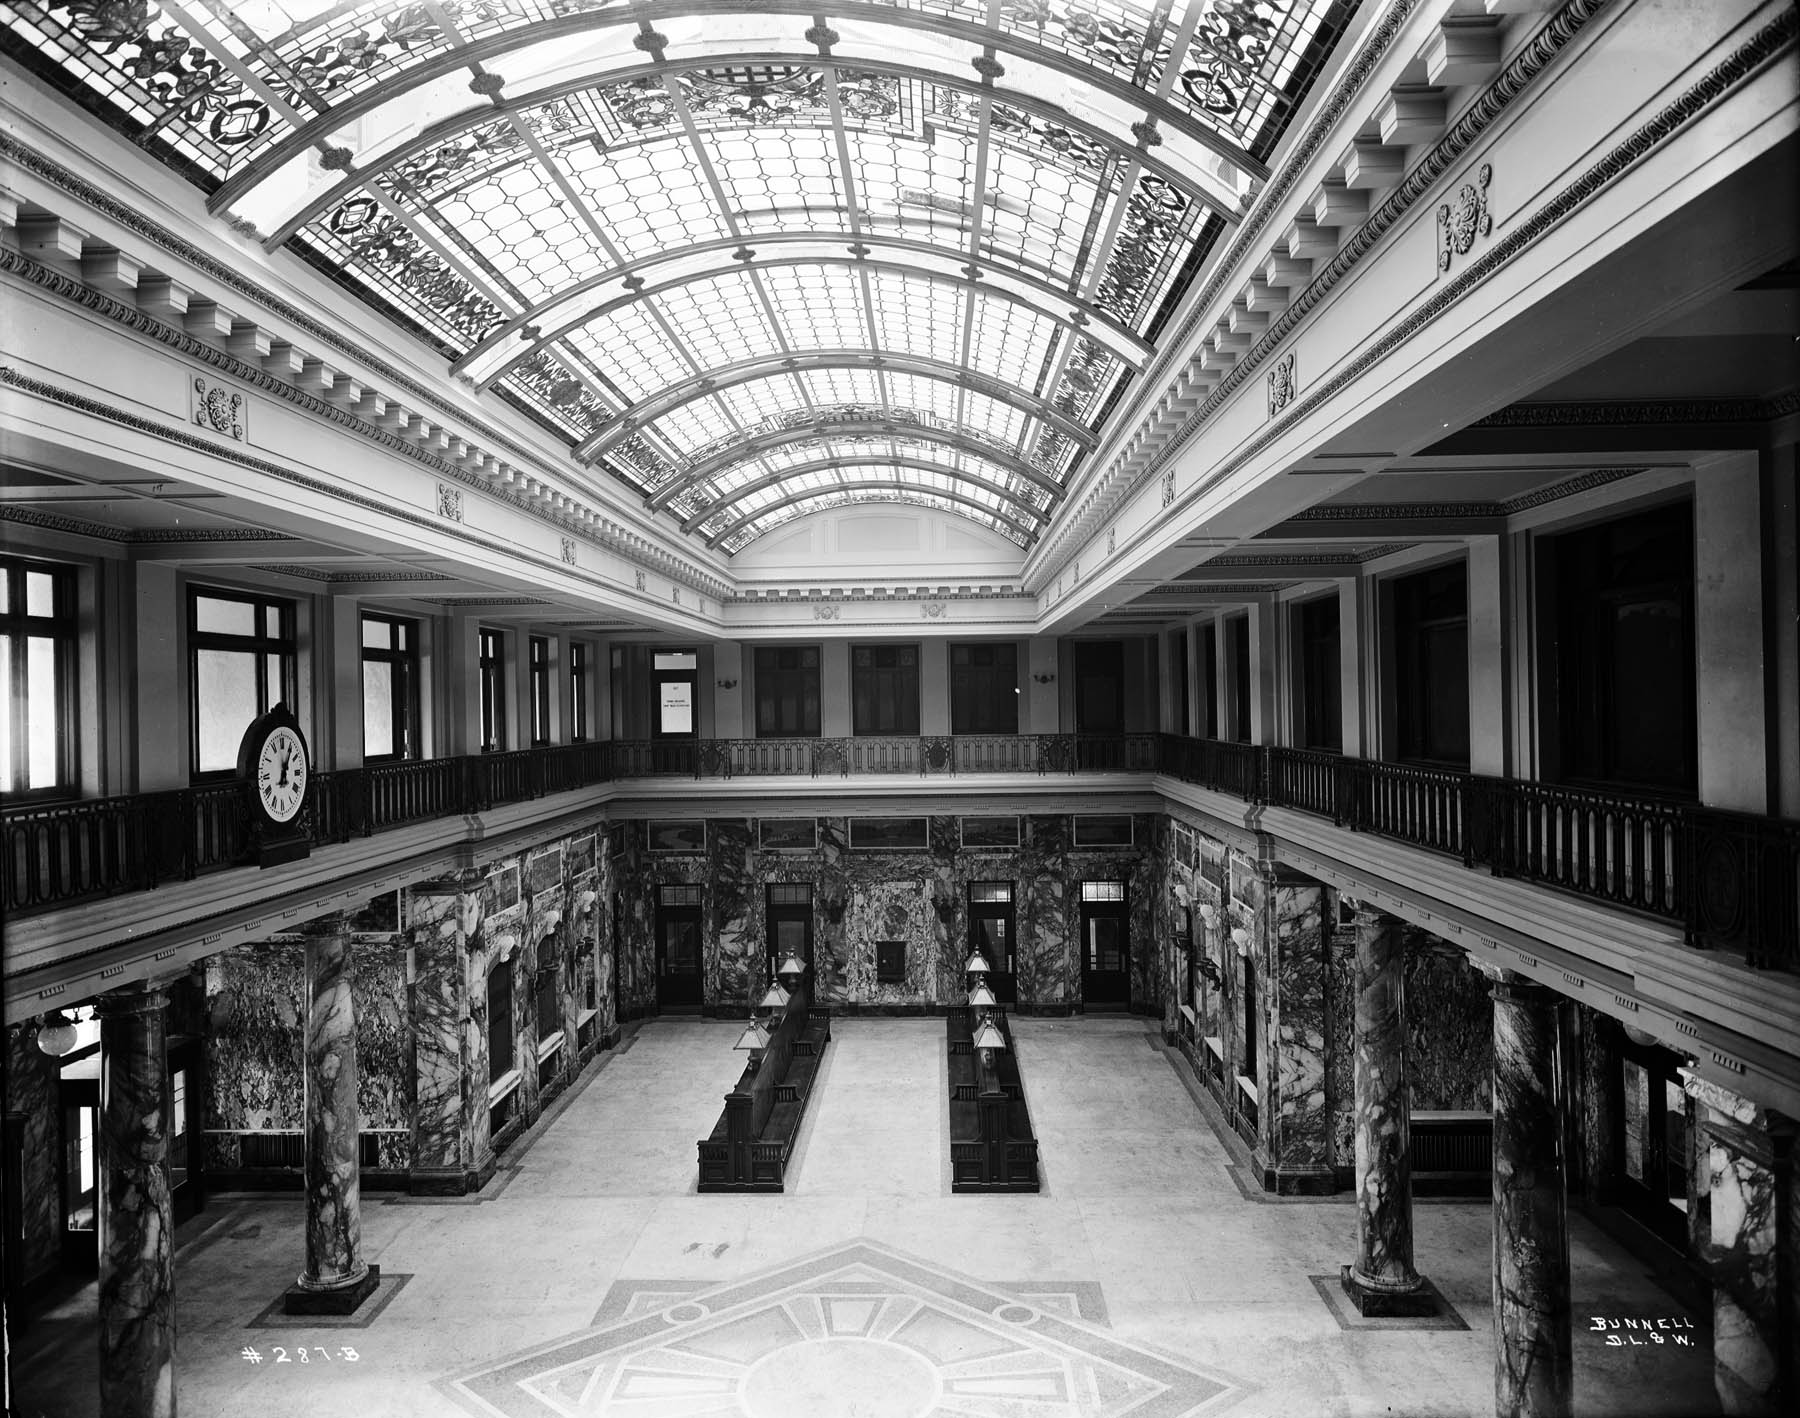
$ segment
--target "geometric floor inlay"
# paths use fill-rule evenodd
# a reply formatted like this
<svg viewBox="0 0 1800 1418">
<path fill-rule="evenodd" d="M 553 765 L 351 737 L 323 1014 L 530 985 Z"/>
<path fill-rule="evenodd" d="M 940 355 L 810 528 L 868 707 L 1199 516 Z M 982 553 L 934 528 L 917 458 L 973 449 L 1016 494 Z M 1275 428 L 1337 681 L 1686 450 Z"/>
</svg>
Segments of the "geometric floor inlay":
<svg viewBox="0 0 1800 1418">
<path fill-rule="evenodd" d="M 1046 1294 L 1010 1291 L 875 1243 L 855 1242 L 711 1288 L 682 1293 L 663 1282 L 609 1297 L 606 1323 L 482 1366 L 444 1382 L 440 1387 L 470 1413 L 516 1418 L 904 1418 L 1200 1418 L 1231 1406 L 1254 1387 L 1227 1373 L 1130 1343 L 1085 1318 L 1070 1285 L 1045 1286 Z"/>
</svg>

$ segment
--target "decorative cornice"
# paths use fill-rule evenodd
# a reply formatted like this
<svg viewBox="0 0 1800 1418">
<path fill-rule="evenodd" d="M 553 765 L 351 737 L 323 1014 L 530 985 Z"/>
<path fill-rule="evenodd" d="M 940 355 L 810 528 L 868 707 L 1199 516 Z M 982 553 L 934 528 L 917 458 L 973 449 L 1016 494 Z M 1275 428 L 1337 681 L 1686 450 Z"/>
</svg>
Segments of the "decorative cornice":
<svg viewBox="0 0 1800 1418">
<path fill-rule="evenodd" d="M 114 527 L 47 512 L 28 506 L 0 503 L 0 520 L 124 544 L 227 542 L 283 542 L 300 540 L 288 534 L 252 527 L 230 528 L 154 528 L 138 529 Z M 0 382 L 14 383 L 11 370 L 0 366 Z"/>
<path fill-rule="evenodd" d="M 1194 485 L 1195 492 L 1210 490 L 1234 474 L 1294 424 L 1310 415 L 1481 286 L 1523 250 L 1543 238 L 1623 174 L 1792 43 L 1800 27 L 1800 13 L 1790 8 L 1763 28 L 1676 99 L 1628 135 L 1536 211 L 1490 245 L 1485 253 L 1375 340 L 1363 346 L 1357 356 L 1317 389 L 1295 403 L 1286 417 L 1268 427 Z M 1272 349 L 1281 322 L 1251 354 L 1260 356 Z M 1149 471 L 1157 470 L 1176 450 L 1170 444 L 1153 459 Z M 1517 60 L 1494 86 L 1498 89 L 1519 65 Z M 1595 9 L 1606 0 L 1584 0 Z"/>
<path fill-rule="evenodd" d="M 42 153 L 0 131 L 0 160 L 9 160 L 239 294 L 258 303 L 317 342 L 347 356 L 408 396 L 474 430 L 482 441 L 537 469 L 547 481 L 569 475 L 478 417 L 453 404 L 280 297 L 213 258 L 179 236 L 103 192 Z M 124 323 L 240 379 L 327 417 L 362 435 L 442 469 L 533 516 L 573 529 L 604 545 L 608 540 L 544 507 L 493 487 L 471 474 L 279 380 L 265 371 L 218 351 L 88 287 L 15 252 L 0 250 L 0 270 L 10 270 L 105 317 Z M 661 572 L 716 597 L 725 594 L 726 582 L 647 542 L 636 551 L 647 556 Z M 89 292 L 105 304 L 84 301 L 77 292 Z M 49 280 L 32 272 L 37 266 Z"/>
<path fill-rule="evenodd" d="M 991 591 L 965 586 L 954 589 L 944 587 L 913 590 L 880 588 L 842 593 L 801 592 L 798 588 L 749 591 L 725 598 L 723 604 L 730 606 L 806 605 L 816 603 L 832 603 L 846 605 L 925 601 L 975 600 L 986 601 L 1004 600 L 1035 601 L 1035 596 L 1007 584 Z"/>
<path fill-rule="evenodd" d="M 526 562 L 536 563 L 565 575 L 575 574 L 546 556 L 481 536 L 464 527 L 330 484 L 242 451 L 236 444 L 198 437 L 185 428 L 166 425 L 102 403 L 83 394 L 53 386 L 8 366 L 0 366 L 0 383 L 179 446 L 222 459 L 254 472 L 337 499 L 344 503 Z M 613 589 L 603 578 L 588 573 L 580 578 L 598 587 Z M 167 540 L 205 539 L 170 535 Z"/>
<path fill-rule="evenodd" d="M 1162 440 L 1162 446 L 1137 474 L 1105 494 L 1110 508 L 1132 494 L 1145 478 L 1158 475 L 1188 440 L 1243 385 L 1277 347 L 1374 246 L 1464 154 L 1609 0 L 1570 0 L 1536 35 L 1460 116 L 1282 314 L 1187 418 Z M 1164 346 L 1171 351 L 1184 347 L 1249 247 L 1245 239 L 1261 228 L 1286 194 L 1272 185 L 1258 205 L 1262 220 L 1244 224 L 1228 258 L 1217 267 L 1201 300 L 1194 306 L 1177 339 Z M 1054 540 L 1058 547 L 1090 511 L 1103 515 L 1094 505 L 1103 495 L 1096 487 L 1065 522 Z M 1285 417 L 1272 420 L 1259 446 L 1321 400 L 1318 396 L 1288 405 Z M 1283 172 L 1298 175 L 1311 150 L 1283 164 Z M 1144 397 L 1156 384 L 1146 379 Z M 1478 262 L 1467 269 L 1471 273 L 1482 268 Z M 1216 476 L 1202 485 L 1216 486 Z"/>
<path fill-rule="evenodd" d="M 371 584 L 401 582 L 443 582 L 457 579 L 445 574 L 420 570 L 403 569 L 354 571 L 336 568 L 294 564 L 262 564 L 246 568 L 254 571 L 306 579 L 335 584 Z"/>
<path fill-rule="evenodd" d="M 508 607 L 549 605 L 554 603 L 544 599 L 533 597 L 483 597 L 475 596 L 463 597 L 449 596 L 419 598 L 430 604 L 449 609 Z"/>
<path fill-rule="evenodd" d="M 1800 392 L 1790 391 L 1772 399 L 1745 399 L 1514 403 L 1470 424 L 1469 428 L 1561 427 L 1653 424 L 1663 425 L 1771 422 L 1800 412 Z"/>
<path fill-rule="evenodd" d="M 1145 594 L 1151 596 L 1174 596 L 1204 594 L 1254 595 L 1273 594 L 1284 588 L 1279 583 L 1215 583 L 1196 582 L 1192 583 L 1170 583 L 1150 588 Z"/>
<path fill-rule="evenodd" d="M 1611 466 L 1586 470 L 1575 476 L 1501 500 L 1397 503 L 1318 504 L 1290 515 L 1287 522 L 1380 521 L 1494 521 L 1646 472 L 1645 466 Z M 1391 544 L 1365 551 L 1358 559 L 1369 560 L 1402 548 L 1402 544 Z"/>
</svg>

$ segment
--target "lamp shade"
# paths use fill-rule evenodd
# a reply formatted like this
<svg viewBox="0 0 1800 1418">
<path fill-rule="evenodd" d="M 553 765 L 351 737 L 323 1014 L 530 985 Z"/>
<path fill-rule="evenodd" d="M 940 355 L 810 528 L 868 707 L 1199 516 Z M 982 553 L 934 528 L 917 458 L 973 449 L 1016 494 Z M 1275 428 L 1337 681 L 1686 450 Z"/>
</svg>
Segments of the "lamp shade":
<svg viewBox="0 0 1800 1418">
<path fill-rule="evenodd" d="M 977 1050 L 988 1049 L 1006 1049 L 1005 1035 L 990 1021 L 984 1020 L 973 1033 L 971 1044 Z"/>
<path fill-rule="evenodd" d="M 39 1029 L 36 1044 L 44 1054 L 53 1057 L 60 1057 L 69 1053 L 75 1048 L 77 1040 L 77 1029 L 60 1011 Z"/>
<path fill-rule="evenodd" d="M 968 1001 L 970 1007 L 981 1010 L 986 1010 L 996 1008 L 998 1002 L 995 996 L 985 983 L 977 985 L 975 989 L 969 992 Z"/>
<path fill-rule="evenodd" d="M 807 967 L 798 959 L 797 955 L 791 953 L 782 960 L 777 969 L 777 974 L 782 977 L 792 976 L 798 977 L 804 974 Z"/>
<path fill-rule="evenodd" d="M 767 1030 L 759 1020 L 752 1019 L 733 1047 L 740 1050 L 758 1050 L 766 1048 L 769 1042 L 769 1035 Z"/>
<path fill-rule="evenodd" d="M 790 994 L 778 984 L 771 984 L 758 1004 L 760 1008 L 771 1010 L 782 1010 L 787 1006 L 790 1000 Z"/>
<path fill-rule="evenodd" d="M 964 967 L 966 973 L 979 974 L 985 974 L 991 972 L 991 966 L 979 950 L 974 950 L 968 958 Z"/>
</svg>

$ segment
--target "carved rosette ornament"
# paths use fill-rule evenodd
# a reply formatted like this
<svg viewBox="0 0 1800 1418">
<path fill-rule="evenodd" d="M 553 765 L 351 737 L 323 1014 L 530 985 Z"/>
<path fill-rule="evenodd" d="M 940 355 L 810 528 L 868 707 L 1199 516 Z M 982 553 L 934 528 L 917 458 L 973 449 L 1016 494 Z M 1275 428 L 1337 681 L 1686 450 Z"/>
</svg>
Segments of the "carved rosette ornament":
<svg viewBox="0 0 1800 1418">
<path fill-rule="evenodd" d="M 1482 163 L 1473 181 L 1462 184 L 1452 201 L 1438 207 L 1438 266 L 1440 273 L 1449 271 L 1454 256 L 1468 254 L 1478 236 L 1485 237 L 1491 233 L 1493 222 L 1487 194 L 1492 175 L 1492 164 Z"/>
<path fill-rule="evenodd" d="M 452 521 L 463 522 L 463 494 L 461 489 L 448 484 L 440 483 L 437 486 L 437 510 L 440 516 Z"/>
<path fill-rule="evenodd" d="M 1172 505 L 1175 499 L 1176 485 L 1174 468 L 1164 469 L 1161 478 L 1161 507 L 1165 509 Z"/>
<path fill-rule="evenodd" d="M 1295 366 L 1295 356 L 1291 352 L 1276 361 L 1267 376 L 1268 404 L 1268 413 L 1270 417 L 1276 416 L 1292 402 L 1296 391 Z"/>
<path fill-rule="evenodd" d="M 195 376 L 192 386 L 192 401 L 193 421 L 202 428 L 242 441 L 247 437 L 247 401 L 244 395 L 225 386 L 211 383 L 203 376 Z"/>
<path fill-rule="evenodd" d="M 561 537 L 561 560 L 566 564 L 572 565 L 576 564 L 576 541 L 570 537 Z"/>
<path fill-rule="evenodd" d="M 839 618 L 839 607 L 835 605 L 823 604 L 816 604 L 813 608 L 814 619 L 825 620 L 833 620 Z"/>
</svg>

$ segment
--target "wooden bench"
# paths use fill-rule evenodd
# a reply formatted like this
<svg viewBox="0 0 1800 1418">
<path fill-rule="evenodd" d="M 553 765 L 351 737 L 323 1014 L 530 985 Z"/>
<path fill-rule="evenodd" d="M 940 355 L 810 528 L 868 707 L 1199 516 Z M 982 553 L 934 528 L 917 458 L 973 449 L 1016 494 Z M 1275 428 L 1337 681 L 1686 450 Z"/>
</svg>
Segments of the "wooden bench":
<svg viewBox="0 0 1800 1418">
<path fill-rule="evenodd" d="M 951 1009 L 947 1015 L 952 1192 L 1039 1191 L 1037 1146 L 1020 1082 L 1018 1061 L 1006 1015 L 997 1011 L 993 1020 L 1007 1041 L 1007 1048 L 993 1051 L 991 1061 L 984 1061 L 972 1045 L 972 1012 L 965 1007 Z"/>
<path fill-rule="evenodd" d="M 709 1138 L 698 1143 L 699 1192 L 783 1192 L 785 1172 L 830 1032 L 828 1012 L 810 1007 L 810 997 L 804 988 L 795 991 L 761 1058 L 748 1063 L 733 1090 L 725 1096 L 725 1107 Z"/>
</svg>

